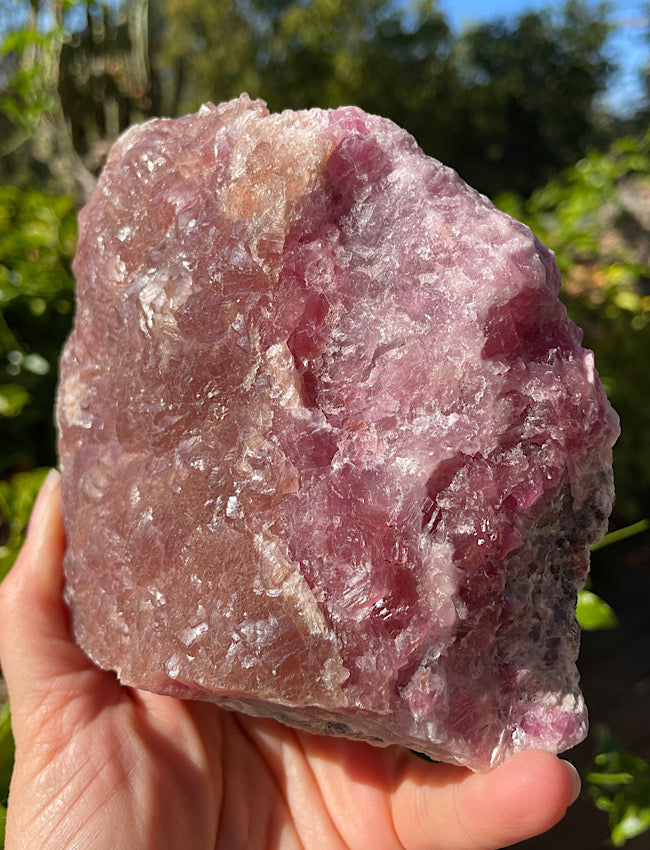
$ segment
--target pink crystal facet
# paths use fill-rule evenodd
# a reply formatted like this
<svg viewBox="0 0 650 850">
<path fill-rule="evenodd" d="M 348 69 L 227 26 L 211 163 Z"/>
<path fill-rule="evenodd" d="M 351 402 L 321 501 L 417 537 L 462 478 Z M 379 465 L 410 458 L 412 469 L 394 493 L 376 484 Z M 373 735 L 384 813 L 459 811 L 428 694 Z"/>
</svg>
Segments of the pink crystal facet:
<svg viewBox="0 0 650 850">
<path fill-rule="evenodd" d="M 588 568 L 588 546 L 602 534 L 612 502 L 611 448 L 619 428 L 580 335 L 558 299 L 559 277 L 552 255 L 531 233 L 422 152 L 406 131 L 354 107 L 270 115 L 263 104 L 244 97 L 176 120 L 155 120 L 129 130 L 114 146 L 95 193 L 81 215 L 77 258 L 78 306 L 74 329 L 63 354 L 58 413 L 67 548 L 65 591 L 76 639 L 99 666 L 116 670 L 123 683 L 269 717 L 309 730 L 404 745 L 440 759 L 482 770 L 527 747 L 563 751 L 583 738 L 587 724 L 575 666 L 578 642 L 574 600 Z"/>
</svg>

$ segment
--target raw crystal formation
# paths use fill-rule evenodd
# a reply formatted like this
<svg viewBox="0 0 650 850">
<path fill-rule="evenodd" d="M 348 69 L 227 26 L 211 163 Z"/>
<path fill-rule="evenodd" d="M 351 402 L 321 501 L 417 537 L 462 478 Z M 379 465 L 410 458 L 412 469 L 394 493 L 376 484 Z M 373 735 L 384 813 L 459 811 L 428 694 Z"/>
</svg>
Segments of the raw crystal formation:
<svg viewBox="0 0 650 850">
<path fill-rule="evenodd" d="M 559 275 L 551 254 L 531 234 L 418 148 L 411 136 L 390 122 L 352 107 L 270 115 L 262 103 L 243 98 L 176 120 L 155 120 L 134 128 L 118 141 L 80 222 L 77 317 L 63 357 L 58 413 L 66 531 L 66 593 L 77 641 L 100 666 L 116 670 L 123 683 L 273 718 L 310 730 L 402 745 L 481 770 L 526 747 L 564 750 L 585 736 L 586 719 L 575 667 L 578 638 L 573 606 L 588 565 L 588 545 L 601 535 L 612 504 L 611 449 L 618 426 L 580 335 L 557 298 Z"/>
</svg>

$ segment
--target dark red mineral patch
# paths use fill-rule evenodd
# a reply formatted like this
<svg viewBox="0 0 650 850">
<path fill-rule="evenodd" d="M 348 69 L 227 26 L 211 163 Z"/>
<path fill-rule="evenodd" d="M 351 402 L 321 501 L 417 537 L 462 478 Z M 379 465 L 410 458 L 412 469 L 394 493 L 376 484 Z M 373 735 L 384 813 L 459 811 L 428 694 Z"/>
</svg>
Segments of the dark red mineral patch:
<svg viewBox="0 0 650 850">
<path fill-rule="evenodd" d="M 153 120 L 131 130 L 115 144 L 95 193 L 81 215 L 77 258 L 78 312 L 63 358 L 58 413 L 66 531 L 66 596 L 77 641 L 100 666 L 116 670 L 123 683 L 282 720 L 309 730 L 405 745 L 439 759 L 483 769 L 526 747 L 565 750 L 584 737 L 587 723 L 575 665 L 578 643 L 574 601 L 588 569 L 588 545 L 602 535 L 612 503 L 611 448 L 619 428 L 580 335 L 558 299 L 559 277 L 552 255 L 531 233 L 422 152 L 406 131 L 353 107 L 269 115 L 263 103 L 243 98 L 177 120 Z"/>
</svg>

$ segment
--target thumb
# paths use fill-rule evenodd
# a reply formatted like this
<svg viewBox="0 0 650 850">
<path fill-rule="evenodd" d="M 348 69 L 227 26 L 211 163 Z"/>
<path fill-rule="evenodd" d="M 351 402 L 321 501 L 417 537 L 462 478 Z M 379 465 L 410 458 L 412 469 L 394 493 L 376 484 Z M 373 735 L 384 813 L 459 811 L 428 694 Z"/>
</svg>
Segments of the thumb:
<svg viewBox="0 0 650 850">
<path fill-rule="evenodd" d="M 430 783 L 430 765 L 418 764 L 405 779 L 394 798 L 393 815 L 397 833 L 405 847 L 422 850 L 438 847 L 461 850 L 489 850 L 506 847 L 546 831 L 563 817 L 567 808 L 576 798 L 580 788 L 580 780 L 574 767 L 550 753 L 538 750 L 529 750 L 515 755 L 500 766 L 484 774 L 454 773 L 455 769 L 445 765 L 452 780 L 442 789 Z"/>
<path fill-rule="evenodd" d="M 52 469 L 45 479 L 36 502 L 29 525 L 27 539 L 14 565 L 0 587 L 0 658 L 10 697 L 14 729 L 18 733 L 23 715 L 28 716 L 36 707 L 55 679 L 62 675 L 89 667 L 89 662 L 70 638 L 67 610 L 62 598 L 63 575 L 62 566 L 65 538 L 60 512 L 60 498 L 59 473 Z"/>
</svg>

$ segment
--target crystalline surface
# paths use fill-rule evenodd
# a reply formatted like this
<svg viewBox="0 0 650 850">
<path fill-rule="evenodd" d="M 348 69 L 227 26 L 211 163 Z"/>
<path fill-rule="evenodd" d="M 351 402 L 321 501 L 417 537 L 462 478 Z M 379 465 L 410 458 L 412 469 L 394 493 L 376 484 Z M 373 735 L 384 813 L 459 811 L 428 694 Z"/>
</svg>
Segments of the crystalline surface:
<svg viewBox="0 0 650 850">
<path fill-rule="evenodd" d="M 587 352 L 557 297 L 559 277 L 552 255 L 521 225 L 498 211 L 450 170 L 424 155 L 410 136 L 390 122 L 352 108 L 269 115 L 263 104 L 243 98 L 176 120 L 156 120 L 130 130 L 115 146 L 93 197 L 83 212 L 77 258 L 78 314 L 63 357 L 58 412 L 66 530 L 66 593 L 78 642 L 100 666 L 117 670 L 121 681 L 154 691 L 203 699 L 316 731 L 402 745 L 481 770 L 526 747 L 564 750 L 585 736 L 586 718 L 575 666 L 578 638 L 573 605 L 588 566 L 588 545 L 601 535 L 612 504 L 611 449 L 618 427 Z"/>
</svg>

